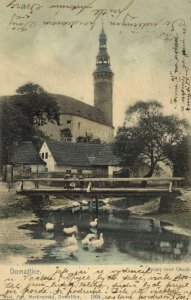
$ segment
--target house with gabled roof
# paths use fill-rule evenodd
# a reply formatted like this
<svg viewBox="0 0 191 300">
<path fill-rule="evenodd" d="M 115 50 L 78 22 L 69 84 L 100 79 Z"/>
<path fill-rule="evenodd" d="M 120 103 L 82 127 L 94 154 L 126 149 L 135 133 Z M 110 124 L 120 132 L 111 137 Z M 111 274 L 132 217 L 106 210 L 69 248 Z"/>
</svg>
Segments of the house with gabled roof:
<svg viewBox="0 0 191 300">
<path fill-rule="evenodd" d="M 59 141 L 45 141 L 42 146 L 39 153 L 41 158 L 46 164 L 48 172 L 65 172 L 69 170 L 73 173 L 78 173 L 76 172 L 82 171 L 82 173 L 89 174 L 89 176 L 102 176 L 100 177 L 108 176 L 112 176 L 113 170 L 119 169 L 120 161 L 112 152 L 112 146 L 107 144 L 101 144 L 79 143 L 66 143 Z"/>
<path fill-rule="evenodd" d="M 24 142 L 16 143 L 14 143 L 9 150 L 8 157 L 8 164 L 12 166 L 13 166 L 14 177 L 18 175 L 22 175 L 21 178 L 25 173 L 29 174 L 34 173 L 38 174 L 39 173 L 43 173 L 47 171 L 46 165 L 46 161 L 42 160 L 37 150 L 32 142 L 28 141 Z"/>
<path fill-rule="evenodd" d="M 113 173 L 121 169 L 120 162 L 121 164 L 121 160 L 116 156 L 113 153 L 111 144 L 105 144 L 103 148 L 101 150 L 96 156 L 92 163 L 94 176 L 99 177 L 99 175 L 105 173 L 106 175 L 107 173 L 109 177 L 113 177 Z"/>
</svg>

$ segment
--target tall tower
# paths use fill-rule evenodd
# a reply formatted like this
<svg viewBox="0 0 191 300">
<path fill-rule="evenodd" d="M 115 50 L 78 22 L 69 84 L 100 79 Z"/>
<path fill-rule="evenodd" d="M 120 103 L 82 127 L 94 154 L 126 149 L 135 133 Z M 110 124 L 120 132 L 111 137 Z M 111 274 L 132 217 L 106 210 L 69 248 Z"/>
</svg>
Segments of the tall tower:
<svg viewBox="0 0 191 300">
<path fill-rule="evenodd" d="M 102 32 L 100 33 L 99 40 L 99 52 L 96 58 L 96 68 L 94 72 L 93 71 L 94 87 L 94 106 L 100 109 L 104 114 L 106 118 L 113 127 L 113 100 L 112 102 L 113 94 L 113 79 L 114 75 L 110 68 L 110 57 L 107 52 L 107 37 L 105 33 L 103 28 L 102 27 Z"/>
</svg>

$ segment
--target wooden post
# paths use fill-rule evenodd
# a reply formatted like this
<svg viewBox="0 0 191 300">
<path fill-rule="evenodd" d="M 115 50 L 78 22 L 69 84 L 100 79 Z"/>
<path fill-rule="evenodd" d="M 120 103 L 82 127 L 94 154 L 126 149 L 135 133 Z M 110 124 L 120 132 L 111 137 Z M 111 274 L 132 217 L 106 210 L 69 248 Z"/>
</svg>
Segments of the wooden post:
<svg viewBox="0 0 191 300">
<path fill-rule="evenodd" d="M 24 181 L 22 179 L 21 186 L 21 191 L 23 191 L 23 187 Z"/>
<path fill-rule="evenodd" d="M 39 185 L 38 181 L 34 181 L 35 188 L 39 188 Z"/>
<path fill-rule="evenodd" d="M 86 192 L 87 190 L 87 193 L 91 192 L 92 182 L 89 182 L 88 185 Z"/>
<path fill-rule="evenodd" d="M 169 191 L 171 194 L 172 190 L 172 183 L 174 182 L 170 181 L 169 186 Z"/>
<path fill-rule="evenodd" d="M 96 204 L 96 217 L 98 217 L 99 213 L 98 199 L 97 195 L 95 196 Z"/>
<path fill-rule="evenodd" d="M 13 179 L 14 172 L 13 174 L 13 163 L 11 166 L 11 182 L 15 181 Z"/>
</svg>

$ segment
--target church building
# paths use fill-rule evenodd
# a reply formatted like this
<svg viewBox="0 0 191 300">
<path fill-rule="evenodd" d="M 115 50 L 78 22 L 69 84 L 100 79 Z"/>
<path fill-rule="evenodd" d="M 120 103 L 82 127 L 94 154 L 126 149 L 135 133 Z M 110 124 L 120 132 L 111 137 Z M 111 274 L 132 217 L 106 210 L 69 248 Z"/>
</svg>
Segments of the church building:
<svg viewBox="0 0 191 300">
<path fill-rule="evenodd" d="M 94 95 L 94 106 L 89 105 L 79 100 L 63 95 L 54 94 L 53 97 L 57 102 L 60 108 L 60 126 L 50 123 L 43 127 L 44 131 L 55 140 L 60 140 L 61 136 L 60 131 L 62 131 L 62 140 L 75 142 L 79 138 L 90 138 L 99 139 L 104 142 L 108 143 L 112 142 L 114 134 L 113 119 L 113 79 L 114 75 L 110 67 L 110 57 L 107 51 L 107 37 L 103 28 L 99 38 L 99 51 L 96 60 L 96 67 L 93 73 Z"/>
</svg>

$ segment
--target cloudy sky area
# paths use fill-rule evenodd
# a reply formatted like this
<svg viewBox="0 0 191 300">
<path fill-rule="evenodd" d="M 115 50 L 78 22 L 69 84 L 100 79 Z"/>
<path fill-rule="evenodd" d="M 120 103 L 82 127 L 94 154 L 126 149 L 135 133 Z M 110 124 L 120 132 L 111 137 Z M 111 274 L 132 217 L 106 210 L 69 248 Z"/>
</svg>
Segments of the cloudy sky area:
<svg viewBox="0 0 191 300">
<path fill-rule="evenodd" d="M 182 117 L 190 118 L 190 113 L 181 113 L 179 109 L 174 110 L 170 102 L 173 95 L 173 85 L 170 79 L 170 73 L 174 68 L 174 41 L 172 29 L 172 22 L 179 19 L 184 19 L 186 26 L 186 48 L 188 56 L 186 60 L 189 68 L 191 60 L 191 0 L 185 0 L 103 0 L 97 0 L 91 5 L 93 9 L 87 9 L 77 16 L 79 10 L 71 11 L 67 9 L 50 9 L 50 4 L 63 5 L 83 5 L 91 3 L 91 0 L 47 0 L 42 1 L 26 0 L 13 2 L 12 6 L 7 6 L 13 1 L 3 0 L 0 5 L 0 59 L 1 63 L 0 74 L 0 95 L 10 95 L 14 93 L 17 87 L 28 81 L 32 81 L 41 85 L 49 92 L 64 94 L 78 99 L 93 105 L 93 86 L 92 73 L 95 68 L 95 58 L 98 52 L 98 39 L 103 18 L 108 40 L 108 51 L 111 57 L 111 68 L 115 74 L 114 85 L 114 126 L 122 125 L 124 118 L 124 113 L 128 106 L 139 100 L 155 99 L 160 101 L 164 104 L 166 112 L 178 113 Z M 89 26 L 77 25 L 72 28 L 65 26 L 44 26 L 43 21 L 53 20 L 66 21 L 77 20 L 82 22 L 95 20 L 96 9 L 104 8 L 121 9 L 125 8 L 131 2 L 131 7 L 123 11 L 120 16 L 116 19 L 117 14 L 113 12 L 113 17 L 108 13 L 103 17 L 99 16 L 92 31 Z M 14 13 L 21 18 L 29 15 L 28 20 L 35 21 L 37 25 L 24 32 L 12 29 L 11 19 Z M 122 26 L 111 26 L 110 21 L 122 22 L 127 13 L 126 22 L 135 23 L 161 22 L 158 26 L 148 26 L 142 29 Z M 40 3 L 43 7 L 38 11 L 17 9 L 17 3 L 34 4 Z M 182 40 L 182 28 L 176 21 L 175 28 Z M 187 75 L 190 79 L 190 69 Z"/>
</svg>

